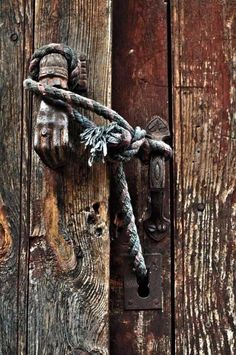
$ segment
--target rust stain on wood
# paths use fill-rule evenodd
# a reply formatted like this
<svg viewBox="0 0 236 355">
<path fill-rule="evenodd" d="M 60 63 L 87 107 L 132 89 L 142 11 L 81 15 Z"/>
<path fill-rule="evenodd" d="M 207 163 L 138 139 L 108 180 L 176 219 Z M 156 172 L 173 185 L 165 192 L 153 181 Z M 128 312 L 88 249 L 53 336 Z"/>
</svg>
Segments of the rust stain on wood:
<svg viewBox="0 0 236 355">
<path fill-rule="evenodd" d="M 3 263 L 6 258 L 10 255 L 12 248 L 12 244 L 13 242 L 7 215 L 6 210 L 6 208 L 0 194 L 0 263 Z"/>
<path fill-rule="evenodd" d="M 58 263 L 60 267 L 64 272 L 68 272 L 74 270 L 77 264 L 73 243 L 65 240 L 60 227 L 60 213 L 58 205 L 58 201 L 55 189 L 55 179 L 53 179 L 53 173 L 48 173 L 46 181 L 47 187 L 46 195 L 43 202 L 44 206 L 43 210 L 44 214 L 45 229 L 46 233 L 46 238 L 56 257 Z"/>
</svg>

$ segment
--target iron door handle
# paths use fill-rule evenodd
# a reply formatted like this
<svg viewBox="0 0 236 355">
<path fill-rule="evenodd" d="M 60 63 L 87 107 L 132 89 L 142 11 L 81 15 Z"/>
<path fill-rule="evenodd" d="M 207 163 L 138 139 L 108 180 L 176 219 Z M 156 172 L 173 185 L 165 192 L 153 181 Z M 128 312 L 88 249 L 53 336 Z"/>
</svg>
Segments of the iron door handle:
<svg viewBox="0 0 236 355">
<path fill-rule="evenodd" d="M 150 217 L 144 221 L 144 230 L 148 236 L 156 241 L 159 241 L 163 239 L 169 227 L 170 222 L 164 215 L 164 204 L 165 182 L 165 158 L 157 153 L 153 153 L 150 158 L 149 169 L 149 183 L 151 206 L 151 210 Z M 164 141 L 170 138 L 170 134 L 169 130 L 168 123 L 159 116 L 155 116 L 149 123 L 146 130 L 153 138 L 159 140 Z"/>
</svg>

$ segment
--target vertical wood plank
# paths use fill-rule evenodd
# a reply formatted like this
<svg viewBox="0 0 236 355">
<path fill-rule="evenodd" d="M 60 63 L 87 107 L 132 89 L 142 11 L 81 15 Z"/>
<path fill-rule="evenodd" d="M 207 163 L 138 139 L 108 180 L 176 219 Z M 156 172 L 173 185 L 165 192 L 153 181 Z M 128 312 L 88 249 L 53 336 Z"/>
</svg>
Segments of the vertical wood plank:
<svg viewBox="0 0 236 355">
<path fill-rule="evenodd" d="M 31 167 L 32 160 L 31 151 L 32 115 L 32 103 L 31 96 L 23 90 L 22 102 L 23 106 L 22 109 L 21 142 L 22 165 L 21 170 L 21 217 L 20 232 L 21 234 L 20 243 L 18 281 L 18 354 L 25 354 L 27 350 L 28 312 L 28 287 L 29 265 L 29 238 L 30 196 L 30 189 Z M 34 0 L 26 0 L 24 1 L 18 1 L 18 6 L 21 2 L 22 10 L 22 19 L 21 19 L 24 32 L 24 37 L 20 40 L 22 41 L 23 51 L 21 59 L 24 66 L 22 69 L 22 81 L 27 75 L 29 62 L 27 60 L 31 54 L 33 46 Z"/>
<path fill-rule="evenodd" d="M 168 110 L 167 43 L 167 12 L 165 0 L 149 0 L 145 1 L 135 0 L 113 0 L 113 85 L 112 98 L 113 108 L 125 117 L 134 127 L 138 125 L 144 128 L 154 115 L 159 115 L 168 121 Z M 164 239 L 158 243 L 146 237 L 143 227 L 143 221 L 149 216 L 148 191 L 148 167 L 136 161 L 127 163 L 126 170 L 137 223 L 143 247 L 145 253 L 153 253 L 158 252 L 163 255 L 162 281 L 163 291 L 163 310 L 131 311 L 124 311 L 124 298 L 123 285 L 125 265 L 127 261 L 128 247 L 128 241 L 120 236 L 112 241 L 111 248 L 111 355 L 117 355 L 124 354 L 128 355 L 135 354 L 139 355 L 170 354 L 171 350 L 171 297 L 170 274 L 170 236 L 166 235 Z M 111 207 L 117 207 L 114 199 Z M 168 196 L 166 196 L 166 205 L 168 210 Z"/>
<path fill-rule="evenodd" d="M 14 317 L 14 312 L 17 316 L 17 305 L 18 287 L 17 283 L 18 267 L 19 242 L 20 234 L 19 232 L 21 196 L 20 192 L 21 184 L 20 178 L 21 162 L 21 132 L 14 129 L 16 124 L 20 130 L 21 124 L 22 95 L 21 84 L 22 72 L 17 70 L 17 61 L 12 60 L 13 55 L 19 60 L 21 71 L 23 66 L 21 60 L 22 46 L 10 39 L 14 31 L 18 38 L 18 28 L 16 19 L 20 14 L 19 8 L 9 11 L 7 2 L 1 2 L 1 39 L 1 85 L 1 126 L 0 133 L 1 137 L 0 154 L 1 165 L 0 182 L 0 257 L 0 271 L 1 291 L 0 312 L 1 316 L 0 321 L 0 354 L 16 352 L 17 346 L 17 317 Z"/>
<path fill-rule="evenodd" d="M 79 147 L 76 155 L 71 155 L 65 168 L 54 172 L 42 165 L 34 152 L 33 156 L 31 195 L 31 223 L 29 295 L 29 312 L 28 353 L 33 355 L 40 354 L 108 354 L 108 323 L 109 271 L 108 200 L 108 180 L 105 165 L 99 164 L 90 169 L 87 162 L 88 156 L 83 147 Z M 35 5 L 35 49 L 50 42 L 59 42 L 67 44 L 78 52 L 86 54 L 88 62 L 89 91 L 88 96 L 108 105 L 110 104 L 110 49 L 111 45 L 110 30 L 111 5 L 109 0 L 77 1 L 44 1 L 36 0 Z M 74 139 L 78 141 L 80 133 L 73 127 Z"/>
<path fill-rule="evenodd" d="M 26 340 L 27 318 L 27 281 L 28 259 L 27 210 L 29 172 L 27 168 L 29 161 L 29 154 L 28 123 L 25 117 L 25 108 L 23 104 L 24 96 L 22 82 L 25 75 L 27 66 L 25 59 L 29 52 L 32 41 L 32 6 L 31 1 L 1 1 L 0 8 L 0 35 L 1 39 L 0 46 L 1 65 L 0 82 L 1 111 L 0 134 L 0 162 L 1 166 L 0 173 L 0 288 L 0 354 L 7 355 L 19 353 L 24 353 Z"/>
<path fill-rule="evenodd" d="M 236 47 L 236 1 L 195 1 L 175 0 L 172 7 L 174 84 L 174 122 L 176 181 L 176 210 L 175 269 L 176 281 L 175 285 L 176 331 L 176 354 L 235 354 L 235 302 L 234 298 L 236 261 L 235 248 L 235 185 L 236 170 L 235 161 L 235 73 Z"/>
</svg>

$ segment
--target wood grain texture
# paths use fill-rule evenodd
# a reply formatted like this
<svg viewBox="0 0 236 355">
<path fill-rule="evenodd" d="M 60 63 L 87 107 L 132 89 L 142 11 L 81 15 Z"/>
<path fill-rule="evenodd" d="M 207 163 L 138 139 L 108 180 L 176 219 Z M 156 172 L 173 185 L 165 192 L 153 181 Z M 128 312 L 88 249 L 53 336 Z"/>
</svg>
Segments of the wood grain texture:
<svg viewBox="0 0 236 355">
<path fill-rule="evenodd" d="M 108 179 L 105 165 L 99 164 L 90 169 L 87 164 L 88 154 L 77 144 L 74 151 L 68 158 L 67 166 L 55 172 L 45 167 L 34 153 L 32 163 L 30 252 L 28 334 L 28 354 L 108 354 L 108 334 L 109 260 L 108 209 Z M 86 54 L 88 61 L 89 96 L 107 105 L 110 103 L 110 0 L 80 1 L 42 1 L 36 0 L 35 5 L 34 41 L 35 48 L 51 42 L 61 42 L 69 45 L 78 52 Z M 79 139 L 78 128 L 71 124 L 71 134 L 77 143 Z M 34 103 L 34 120 L 37 113 L 38 103 Z"/>
<path fill-rule="evenodd" d="M 155 114 L 168 120 L 167 101 L 168 83 L 167 72 L 167 29 L 166 6 L 164 1 L 149 0 L 145 1 L 135 0 L 124 1 L 120 0 L 113 0 L 113 87 L 112 98 L 113 108 L 125 117 L 133 127 L 140 125 L 143 129 Z M 137 161 L 128 162 L 126 171 L 139 232 L 144 251 L 146 253 L 160 252 L 163 256 L 162 282 L 163 288 L 163 310 L 148 311 L 124 311 L 124 302 L 123 283 L 128 251 L 128 241 L 121 236 L 113 240 L 111 246 L 111 355 L 117 355 L 124 354 L 129 355 L 133 354 L 137 355 L 170 354 L 171 350 L 171 306 L 170 283 L 170 236 L 166 235 L 162 241 L 157 243 L 145 235 L 143 228 L 143 221 L 149 216 L 150 206 L 148 199 L 149 192 L 148 167 Z M 110 207 L 115 208 L 117 204 L 114 199 Z M 112 230 L 112 237 L 116 234 Z M 168 202 L 165 207 L 168 211 Z"/>
<path fill-rule="evenodd" d="M 30 16 L 31 1 L 8 1 L 2 0 L 0 6 L 0 35 L 1 39 L 0 46 L 1 65 L 0 82 L 1 111 L 0 132 L 0 161 L 1 165 L 0 174 L 0 298 L 0 355 L 14 354 L 23 350 L 22 339 L 26 339 L 27 318 L 27 276 L 28 260 L 27 215 L 27 195 L 29 176 L 27 166 L 29 149 L 29 142 L 27 133 L 28 125 L 24 114 L 25 110 L 23 103 L 24 96 L 22 82 L 26 72 L 25 56 L 28 55 L 32 36 Z"/>
<path fill-rule="evenodd" d="M 235 179 L 236 175 L 235 156 L 235 71 L 236 49 L 236 1 L 189 1 L 181 0 L 172 2 L 174 86 L 174 120 L 176 187 L 176 221 L 175 262 L 176 354 L 235 354 L 235 325 L 236 321 L 235 308 L 235 272 L 236 268 L 235 227 Z"/>
</svg>

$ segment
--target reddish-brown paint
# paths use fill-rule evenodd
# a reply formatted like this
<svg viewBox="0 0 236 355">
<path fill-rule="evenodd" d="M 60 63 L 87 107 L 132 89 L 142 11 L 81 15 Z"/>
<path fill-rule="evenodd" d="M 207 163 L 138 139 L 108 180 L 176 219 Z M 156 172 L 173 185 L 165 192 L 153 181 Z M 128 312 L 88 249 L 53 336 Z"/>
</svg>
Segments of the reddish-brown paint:
<svg viewBox="0 0 236 355">
<path fill-rule="evenodd" d="M 167 44 L 167 9 L 164 1 L 149 0 L 144 2 L 140 0 L 114 0 L 113 5 L 113 85 L 112 98 L 113 108 L 126 118 L 133 127 L 140 125 L 143 129 L 154 116 L 158 115 L 168 120 L 168 105 Z M 148 172 L 148 166 L 136 161 L 127 164 L 127 174 L 138 227 L 143 247 L 145 253 L 160 252 L 163 256 L 162 282 L 163 288 L 163 310 L 150 311 L 125 311 L 123 305 L 123 282 L 126 258 L 122 255 L 127 253 L 127 241 L 120 237 L 112 242 L 111 259 L 111 354 L 118 355 L 124 353 L 128 355 L 135 354 L 169 354 L 171 350 L 171 307 L 170 284 L 170 235 L 167 233 L 162 241 L 158 243 L 146 236 L 143 230 L 143 222 L 150 214 L 150 206 L 148 202 L 149 187 Z"/>
<path fill-rule="evenodd" d="M 173 91 L 175 168 L 176 174 L 174 181 L 176 190 L 175 247 L 175 264 L 176 354 L 235 354 L 235 303 L 234 299 L 235 289 L 236 252 L 235 241 L 235 189 L 236 185 L 235 136 L 235 69 L 236 47 L 236 0 L 223 1 L 219 0 L 198 1 L 177 0 L 172 2 Z"/>
</svg>

